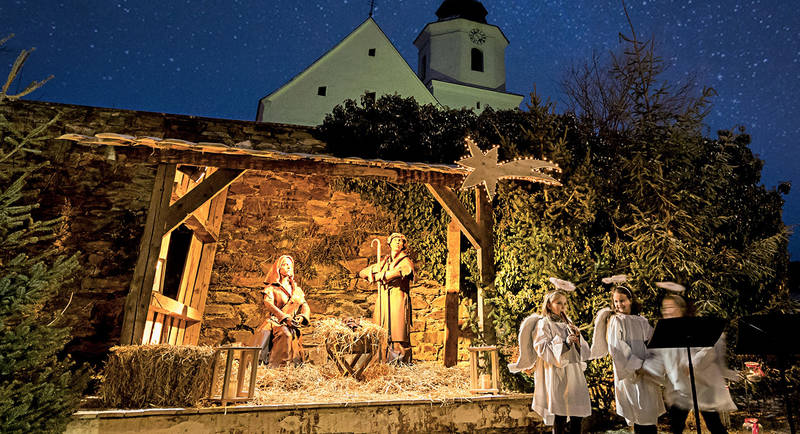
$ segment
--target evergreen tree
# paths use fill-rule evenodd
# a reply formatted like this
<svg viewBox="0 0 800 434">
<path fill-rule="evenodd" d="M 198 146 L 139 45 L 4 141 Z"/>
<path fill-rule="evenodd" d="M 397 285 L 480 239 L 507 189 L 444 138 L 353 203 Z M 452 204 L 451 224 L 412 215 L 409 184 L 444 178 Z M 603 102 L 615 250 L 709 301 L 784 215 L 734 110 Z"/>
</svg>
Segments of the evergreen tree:
<svg viewBox="0 0 800 434">
<path fill-rule="evenodd" d="M 22 131 L 4 116 L 0 115 L 0 136 L 2 143 L 0 158 L 0 263 L 0 432 L 62 432 L 76 408 L 88 377 L 84 369 L 73 372 L 74 364 L 68 357 L 59 354 L 69 338 L 68 329 L 54 325 L 59 318 L 44 309 L 45 304 L 69 278 L 77 266 L 77 255 L 67 256 L 60 253 L 56 243 L 63 218 L 37 220 L 32 214 L 39 205 L 35 200 L 37 193 L 26 188 L 26 183 L 33 172 L 47 166 L 46 162 L 35 162 L 33 158 L 44 144 L 46 128 L 56 119 L 29 132 Z M 35 82 L 17 95 L 8 95 L 8 89 L 30 53 L 24 50 L 17 59 L 0 94 L 0 104 L 5 104 L 38 88 L 45 82 Z"/>
<path fill-rule="evenodd" d="M 715 140 L 704 136 L 703 120 L 714 90 L 673 84 L 663 79 L 663 62 L 655 53 L 653 41 L 640 42 L 634 32 L 622 41 L 623 51 L 604 66 L 595 58 L 585 69 L 592 74 L 574 74 L 574 111 L 560 114 L 534 94 L 527 111 L 485 112 L 456 123 L 436 122 L 403 127 L 391 104 L 370 109 L 387 111 L 366 124 L 360 119 L 361 109 L 353 104 L 337 107 L 322 127 L 336 123 L 351 139 L 341 141 L 332 135 L 324 139 L 342 155 L 363 155 L 357 137 L 372 137 L 368 131 L 389 132 L 376 138 L 390 144 L 408 130 L 431 129 L 420 136 L 454 137 L 458 142 L 469 133 L 482 145 L 501 144 L 501 159 L 520 157 L 547 158 L 559 164 L 561 187 L 507 181 L 500 182 L 494 204 L 496 269 L 495 292 L 489 295 L 500 345 L 515 346 L 518 328 L 523 318 L 537 309 L 544 293 L 552 288 L 547 277 L 554 276 L 576 282 L 578 290 L 570 299 L 576 319 L 590 336 L 593 316 L 610 302 L 609 290 L 601 285 L 600 278 L 624 272 L 632 278 L 630 283 L 644 307 L 644 315 L 655 320 L 661 293 L 653 283 L 670 279 L 688 286 L 688 296 L 697 302 L 700 313 L 728 319 L 730 324 L 745 314 L 796 310 L 787 295 L 786 272 L 788 263 L 787 230 L 781 219 L 783 200 L 779 193 L 760 185 L 761 162 L 749 149 L 750 137 L 742 131 L 721 131 Z M 409 195 L 416 187 L 387 187 L 373 181 L 352 184 L 364 197 L 393 211 L 409 233 L 419 232 L 426 240 L 424 255 L 435 252 L 443 265 L 445 219 L 430 227 L 422 227 L 423 219 L 440 211 L 431 199 Z M 587 375 L 595 405 L 608 411 L 614 399 L 610 364 L 605 360 L 591 363 Z M 455 145 L 442 141 L 443 151 L 428 162 L 452 162 L 461 156 Z M 533 379 L 518 375 L 503 378 L 508 386 L 532 391 Z M 419 153 L 416 141 L 407 140 L 405 155 L 430 155 L 437 142 L 426 143 Z M 369 157 L 388 158 L 379 143 L 370 143 Z M 477 281 L 476 266 L 468 261 L 467 281 Z M 440 281 L 442 267 L 428 265 Z"/>
</svg>

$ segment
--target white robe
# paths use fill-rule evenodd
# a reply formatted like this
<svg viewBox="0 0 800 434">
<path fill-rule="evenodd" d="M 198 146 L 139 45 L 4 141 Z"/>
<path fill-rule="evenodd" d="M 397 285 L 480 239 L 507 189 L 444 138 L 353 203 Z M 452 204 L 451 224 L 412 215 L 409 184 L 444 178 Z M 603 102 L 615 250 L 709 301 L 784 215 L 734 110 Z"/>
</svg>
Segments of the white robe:
<svg viewBox="0 0 800 434">
<path fill-rule="evenodd" d="M 612 357 L 614 374 L 616 413 L 625 418 L 629 425 L 656 425 L 659 416 L 666 411 L 662 400 L 660 386 L 648 377 L 636 372 L 641 368 L 647 355 L 646 343 L 652 335 L 653 329 L 644 317 L 637 315 L 614 314 L 609 318 L 607 334 L 608 350 Z"/>
<path fill-rule="evenodd" d="M 712 411 L 716 412 L 733 411 L 737 409 L 726 386 L 725 378 L 734 379 L 735 372 L 729 370 L 725 364 L 725 335 L 723 334 L 713 347 L 691 348 L 692 362 L 694 373 L 699 411 Z M 652 357 L 645 360 L 644 369 L 649 373 L 659 376 L 665 376 L 664 400 L 668 406 L 674 406 L 690 411 L 693 407 L 691 382 L 689 373 L 687 353 L 686 348 L 651 349 Z"/>
<path fill-rule="evenodd" d="M 590 396 L 584 374 L 586 365 L 584 361 L 589 359 L 591 348 L 581 336 L 580 345 L 567 344 L 567 338 L 570 332 L 569 326 L 563 322 L 555 322 L 546 316 L 537 322 L 536 332 L 533 342 L 534 349 L 538 357 L 534 374 L 535 385 L 532 409 L 541 416 L 546 425 L 553 425 L 555 415 L 566 416 L 585 417 L 591 414 Z"/>
</svg>

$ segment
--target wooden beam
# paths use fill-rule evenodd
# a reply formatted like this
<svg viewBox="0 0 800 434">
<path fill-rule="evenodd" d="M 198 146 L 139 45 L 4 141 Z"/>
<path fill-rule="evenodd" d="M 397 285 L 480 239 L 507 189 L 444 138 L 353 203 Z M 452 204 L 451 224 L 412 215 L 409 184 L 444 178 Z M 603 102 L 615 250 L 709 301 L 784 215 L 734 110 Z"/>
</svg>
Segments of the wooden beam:
<svg viewBox="0 0 800 434">
<path fill-rule="evenodd" d="M 211 274 L 214 263 L 217 243 L 203 243 L 202 250 L 199 262 L 193 291 L 191 291 L 191 298 L 187 295 L 185 303 L 197 310 L 202 315 L 204 311 L 205 305 L 207 298 Z M 219 233 L 222 221 L 228 190 L 226 188 L 215 197 L 211 201 L 207 224 L 212 229 Z M 202 322 L 191 324 L 187 324 L 185 334 L 183 338 L 183 344 L 188 345 L 196 345 L 199 340 L 199 334 Z"/>
<path fill-rule="evenodd" d="M 445 210 L 452 219 L 457 222 L 461 231 L 463 232 L 474 248 L 479 249 L 482 245 L 482 231 L 477 222 L 466 209 L 460 201 L 457 195 L 447 186 L 432 184 L 425 184 L 429 191 Z"/>
<path fill-rule="evenodd" d="M 202 320 L 202 314 L 192 307 L 185 304 L 181 303 L 162 294 L 153 292 L 150 307 L 150 310 L 161 313 L 173 318 L 196 322 Z"/>
<path fill-rule="evenodd" d="M 480 277 L 478 288 L 478 314 L 479 326 L 484 335 L 484 343 L 493 346 L 496 342 L 496 330 L 489 314 L 492 306 L 486 302 L 486 292 L 493 292 L 495 275 L 493 243 L 493 211 L 484 188 L 475 188 L 476 216 L 477 224 L 480 229 L 481 245 L 477 252 Z"/>
<path fill-rule="evenodd" d="M 141 344 L 143 336 L 156 270 L 156 265 L 160 251 L 166 214 L 169 205 L 176 168 L 175 164 L 159 164 L 156 175 L 143 235 L 141 239 L 138 258 L 134 270 L 129 292 L 126 297 L 122 329 L 120 341 L 122 345 Z"/>
<path fill-rule="evenodd" d="M 216 242 L 218 239 L 218 233 L 212 231 L 200 216 L 199 218 L 196 212 L 189 215 L 183 223 L 188 228 L 193 231 L 195 237 L 205 243 Z"/>
<path fill-rule="evenodd" d="M 458 359 L 458 338 L 460 334 L 460 330 L 458 326 L 458 319 L 460 284 L 460 275 L 461 259 L 460 250 L 461 232 L 459 224 L 452 218 L 447 228 L 447 249 L 446 272 L 445 323 L 444 364 L 447 367 L 456 366 Z"/>
<path fill-rule="evenodd" d="M 124 155 L 131 160 L 156 163 L 184 164 L 246 170 L 257 170 L 326 176 L 337 176 L 357 178 L 372 178 L 381 179 L 396 183 L 429 183 L 456 187 L 461 184 L 466 174 L 432 169 L 419 168 L 411 166 L 403 167 L 388 167 L 354 163 L 345 161 L 335 162 L 309 159 L 305 160 L 277 159 L 247 155 L 203 152 L 199 150 L 154 149 L 142 146 L 132 147 L 118 146 L 114 148 L 118 155 Z"/>
<path fill-rule="evenodd" d="M 236 169 L 219 169 L 189 191 L 183 196 L 170 206 L 166 219 L 166 225 L 164 233 L 170 232 L 190 217 L 194 211 L 213 198 L 237 179 L 244 173 L 244 170 Z M 206 219 L 198 219 L 198 221 L 203 221 Z M 210 233 L 206 229 L 205 233 Z"/>
</svg>

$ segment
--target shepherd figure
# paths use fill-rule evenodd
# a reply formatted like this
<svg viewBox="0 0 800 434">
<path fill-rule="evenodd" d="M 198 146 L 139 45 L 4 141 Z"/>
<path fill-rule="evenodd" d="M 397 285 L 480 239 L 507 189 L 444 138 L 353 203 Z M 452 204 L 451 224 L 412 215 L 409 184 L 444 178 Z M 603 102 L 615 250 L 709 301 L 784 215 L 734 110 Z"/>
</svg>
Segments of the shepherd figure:
<svg viewBox="0 0 800 434">
<path fill-rule="evenodd" d="M 406 252 L 407 241 L 405 236 L 399 233 L 393 233 L 387 239 L 391 254 L 380 257 L 380 245 L 378 241 L 378 259 L 376 263 L 365 268 L 359 272 L 359 277 L 371 282 L 378 282 L 378 293 L 373 318 L 374 322 L 388 331 L 387 352 L 381 351 L 381 356 L 385 362 L 399 361 L 405 363 L 412 363 L 412 349 L 410 341 L 411 317 L 412 311 L 410 293 L 410 285 L 414 275 L 414 263 Z"/>
</svg>

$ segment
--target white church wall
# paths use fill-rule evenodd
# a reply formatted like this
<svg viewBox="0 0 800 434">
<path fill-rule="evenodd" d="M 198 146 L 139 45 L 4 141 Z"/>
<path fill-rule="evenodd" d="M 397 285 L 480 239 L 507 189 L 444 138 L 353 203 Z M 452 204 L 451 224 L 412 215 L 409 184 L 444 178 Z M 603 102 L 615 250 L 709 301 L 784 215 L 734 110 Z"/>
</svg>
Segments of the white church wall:
<svg viewBox="0 0 800 434">
<path fill-rule="evenodd" d="M 434 95 L 442 106 L 448 107 L 453 109 L 466 108 L 472 108 L 476 113 L 480 113 L 485 109 L 487 105 L 496 110 L 518 108 L 522 101 L 523 95 L 493 91 L 450 83 L 437 80 L 432 80 L 431 85 Z"/>
<path fill-rule="evenodd" d="M 374 92 L 377 99 L 382 95 L 396 93 L 404 97 L 414 97 L 419 104 L 437 104 L 436 100 L 418 79 L 416 75 L 374 21 L 370 17 L 339 44 L 284 86 L 261 100 L 259 106 L 258 121 L 314 126 L 321 124 L 325 115 L 348 98 L 357 99 L 366 92 Z M 318 94 L 323 86 L 325 95 Z M 369 55 L 374 48 L 374 56 Z"/>
</svg>

